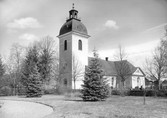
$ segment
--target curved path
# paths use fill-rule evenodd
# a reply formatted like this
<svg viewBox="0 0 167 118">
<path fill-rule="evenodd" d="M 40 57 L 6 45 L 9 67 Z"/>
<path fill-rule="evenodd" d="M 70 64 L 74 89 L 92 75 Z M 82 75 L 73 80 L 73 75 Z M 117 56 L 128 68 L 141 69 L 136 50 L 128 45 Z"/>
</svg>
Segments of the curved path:
<svg viewBox="0 0 167 118">
<path fill-rule="evenodd" d="M 52 108 L 45 105 L 40 104 L 31 102 L 18 101 L 4 100 L 0 100 L 0 106 L 1 104 L 0 111 L 0 118 L 41 118 L 50 114 L 54 111 L 53 110 Z"/>
</svg>

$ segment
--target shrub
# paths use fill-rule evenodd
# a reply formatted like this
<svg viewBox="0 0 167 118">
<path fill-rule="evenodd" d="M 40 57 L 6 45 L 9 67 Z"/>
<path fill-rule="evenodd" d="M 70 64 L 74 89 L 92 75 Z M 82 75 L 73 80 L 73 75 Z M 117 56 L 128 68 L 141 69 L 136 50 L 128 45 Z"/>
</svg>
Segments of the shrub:
<svg viewBox="0 0 167 118">
<path fill-rule="evenodd" d="M 130 90 L 129 95 L 132 96 L 144 96 L 144 92 L 147 92 L 145 93 L 146 95 L 147 96 L 155 96 L 155 90 L 150 89 L 148 90 L 144 90 L 146 91 L 142 90 L 132 89 L 134 90 Z"/>
<path fill-rule="evenodd" d="M 46 89 L 44 90 L 44 94 L 57 94 L 57 92 L 56 88 L 52 88 L 50 89 Z"/>
<path fill-rule="evenodd" d="M 0 95 L 5 96 L 13 95 L 12 94 L 12 90 L 9 86 L 5 86 L 1 88 L 0 91 Z"/>
<path fill-rule="evenodd" d="M 78 91 L 74 92 L 66 93 L 64 94 L 66 98 L 68 98 L 81 97 L 82 96 L 81 92 Z"/>
<path fill-rule="evenodd" d="M 143 90 L 139 90 L 135 89 L 134 90 L 130 90 L 129 95 L 132 96 L 143 96 L 144 95 L 144 91 Z"/>
<path fill-rule="evenodd" d="M 120 90 L 116 89 L 113 89 L 111 92 L 112 95 L 121 95 L 121 94 Z"/>
<path fill-rule="evenodd" d="M 71 87 L 60 84 L 58 85 L 56 85 L 55 95 L 56 94 L 61 95 L 62 94 L 69 93 L 73 92 L 72 91 Z"/>
<path fill-rule="evenodd" d="M 18 90 L 18 95 L 26 95 L 26 90 L 25 86 L 21 85 L 20 86 Z"/>
<path fill-rule="evenodd" d="M 155 96 L 156 92 L 155 94 L 155 90 L 151 89 L 150 90 L 146 90 L 146 96 Z"/>
<path fill-rule="evenodd" d="M 112 91 L 111 89 L 111 94 L 114 95 L 121 95 L 121 90 L 119 89 L 113 89 Z M 127 89 L 123 90 L 123 95 L 128 96 L 130 92 L 130 89 Z"/>
<path fill-rule="evenodd" d="M 157 94 L 157 96 L 162 97 L 167 97 L 167 90 L 159 90 Z"/>
</svg>

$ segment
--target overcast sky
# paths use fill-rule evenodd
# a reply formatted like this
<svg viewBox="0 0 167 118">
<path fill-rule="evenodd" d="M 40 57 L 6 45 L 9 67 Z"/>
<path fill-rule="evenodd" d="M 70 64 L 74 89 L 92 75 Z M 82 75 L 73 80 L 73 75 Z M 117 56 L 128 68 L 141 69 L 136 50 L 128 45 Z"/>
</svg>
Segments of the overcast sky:
<svg viewBox="0 0 167 118">
<path fill-rule="evenodd" d="M 27 45 L 35 40 L 38 40 L 43 37 L 49 35 L 55 39 L 58 44 L 58 37 L 59 31 L 61 27 L 65 22 L 69 12 L 72 8 L 72 3 L 76 4 L 75 5 L 75 9 L 79 11 L 78 15 L 81 19 L 81 22 L 87 27 L 88 33 L 91 37 L 89 39 L 89 56 L 95 46 L 102 57 L 108 56 L 112 58 L 111 55 L 112 51 L 120 44 L 127 49 L 133 63 L 136 59 L 134 59 L 135 55 L 137 57 L 142 54 L 148 52 L 154 48 L 160 38 L 163 37 L 165 32 L 164 27 L 167 23 L 167 0 L 0 0 L 0 53 L 3 55 L 10 52 L 9 51 L 12 43 L 18 43 L 22 45 Z"/>
</svg>

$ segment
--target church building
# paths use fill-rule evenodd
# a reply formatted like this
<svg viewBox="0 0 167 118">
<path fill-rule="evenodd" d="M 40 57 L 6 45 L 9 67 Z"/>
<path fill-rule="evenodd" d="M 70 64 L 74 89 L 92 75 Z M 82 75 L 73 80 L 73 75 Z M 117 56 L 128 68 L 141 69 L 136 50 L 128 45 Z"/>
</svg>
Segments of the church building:
<svg viewBox="0 0 167 118">
<path fill-rule="evenodd" d="M 88 55 L 88 39 L 90 36 L 85 26 L 78 17 L 78 11 L 74 9 L 74 5 L 73 7 L 69 12 L 69 17 L 61 28 L 58 36 L 59 40 L 59 75 L 61 84 L 63 84 L 73 89 L 81 89 L 81 85 L 83 84 L 84 75 L 85 71 L 85 67 L 89 64 L 91 59 Z M 120 86 L 118 81 L 116 71 L 115 73 L 116 65 L 115 67 L 116 62 L 112 62 L 107 60 L 102 60 L 100 61 L 106 77 L 109 79 L 109 84 L 110 86 L 115 88 Z M 145 83 L 144 74 L 139 67 L 138 69 L 131 64 L 130 63 L 131 67 L 135 67 L 132 70 L 132 77 L 129 78 L 127 86 L 133 88 L 137 86 L 141 87 L 139 86 L 145 87 Z"/>
</svg>

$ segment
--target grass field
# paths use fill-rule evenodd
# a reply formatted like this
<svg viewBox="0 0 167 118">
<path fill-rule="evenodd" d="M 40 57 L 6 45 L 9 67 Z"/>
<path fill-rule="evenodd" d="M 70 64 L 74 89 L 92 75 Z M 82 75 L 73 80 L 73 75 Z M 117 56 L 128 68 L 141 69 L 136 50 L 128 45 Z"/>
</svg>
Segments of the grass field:
<svg viewBox="0 0 167 118">
<path fill-rule="evenodd" d="M 93 102 L 83 102 L 82 99 L 75 97 L 68 97 L 53 95 L 46 95 L 41 98 L 34 98 L 14 97 L 1 97 L 0 99 L 4 99 L 30 101 L 43 103 L 53 107 L 54 108 L 54 112 L 48 116 L 44 117 L 47 118 L 167 118 L 167 98 L 161 98 L 147 97 L 146 100 L 146 105 L 143 105 L 143 98 L 141 97 L 135 97 L 127 96 L 123 97 L 117 96 L 112 96 L 105 101 Z"/>
</svg>

